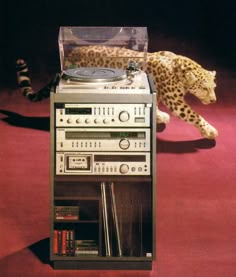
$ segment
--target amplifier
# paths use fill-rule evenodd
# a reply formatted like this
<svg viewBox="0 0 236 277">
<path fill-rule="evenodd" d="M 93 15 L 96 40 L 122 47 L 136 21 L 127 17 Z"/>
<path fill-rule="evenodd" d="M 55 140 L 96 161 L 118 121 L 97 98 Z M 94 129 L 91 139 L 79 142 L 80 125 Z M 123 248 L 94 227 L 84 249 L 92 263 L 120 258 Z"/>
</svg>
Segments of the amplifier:
<svg viewBox="0 0 236 277">
<path fill-rule="evenodd" d="M 151 106 L 148 104 L 121 104 L 112 103 L 106 104 L 92 103 L 86 104 L 83 103 L 79 104 L 60 104 L 56 106 L 56 126 L 59 127 L 125 127 L 150 127 L 150 120 Z"/>
</svg>

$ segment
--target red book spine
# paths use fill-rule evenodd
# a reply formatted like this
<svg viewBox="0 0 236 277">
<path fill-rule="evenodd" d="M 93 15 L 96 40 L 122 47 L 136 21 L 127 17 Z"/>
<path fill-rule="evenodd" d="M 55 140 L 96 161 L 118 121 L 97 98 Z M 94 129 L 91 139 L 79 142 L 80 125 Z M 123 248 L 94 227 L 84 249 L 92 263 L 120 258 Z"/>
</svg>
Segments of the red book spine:
<svg viewBox="0 0 236 277">
<path fill-rule="evenodd" d="M 54 254 L 58 254 L 58 231 L 56 230 L 54 230 L 54 238 L 53 242 L 54 240 L 53 250 Z"/>
<path fill-rule="evenodd" d="M 67 238 L 66 234 L 67 236 L 67 231 L 65 230 L 63 230 L 62 233 L 62 255 L 66 255 L 66 236 Z"/>
</svg>

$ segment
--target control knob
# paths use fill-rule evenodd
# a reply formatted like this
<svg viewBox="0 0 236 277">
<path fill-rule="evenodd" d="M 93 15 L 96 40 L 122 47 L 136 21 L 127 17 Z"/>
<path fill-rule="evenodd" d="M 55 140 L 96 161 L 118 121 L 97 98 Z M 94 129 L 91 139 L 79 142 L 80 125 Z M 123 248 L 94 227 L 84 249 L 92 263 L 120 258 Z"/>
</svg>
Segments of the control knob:
<svg viewBox="0 0 236 277">
<path fill-rule="evenodd" d="M 107 118 L 103 119 L 103 123 L 106 124 L 107 124 L 109 123 L 109 119 L 105 119 Z"/>
<path fill-rule="evenodd" d="M 129 166 L 126 164 L 121 164 L 120 169 L 120 173 L 124 174 L 128 173 L 129 169 Z"/>
<path fill-rule="evenodd" d="M 125 122 L 129 120 L 130 116 L 128 112 L 127 111 L 124 111 L 120 112 L 119 116 L 119 120 L 122 122 Z"/>
<path fill-rule="evenodd" d="M 119 143 L 120 148 L 124 150 L 128 149 L 130 145 L 129 139 L 128 141 L 125 137 L 124 139 L 121 139 Z"/>
</svg>

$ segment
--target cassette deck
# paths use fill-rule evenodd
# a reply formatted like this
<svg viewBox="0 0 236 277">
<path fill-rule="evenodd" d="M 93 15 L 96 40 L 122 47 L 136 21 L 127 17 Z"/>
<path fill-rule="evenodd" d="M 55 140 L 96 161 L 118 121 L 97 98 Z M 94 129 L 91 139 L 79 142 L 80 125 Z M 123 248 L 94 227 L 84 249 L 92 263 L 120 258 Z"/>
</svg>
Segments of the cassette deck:
<svg viewBox="0 0 236 277">
<path fill-rule="evenodd" d="M 100 152 L 96 153 L 92 152 L 57 152 L 56 157 L 56 174 L 59 175 L 142 175 L 150 175 L 150 153 L 144 152 L 139 153 L 135 152 L 126 153 L 108 152 Z"/>
</svg>

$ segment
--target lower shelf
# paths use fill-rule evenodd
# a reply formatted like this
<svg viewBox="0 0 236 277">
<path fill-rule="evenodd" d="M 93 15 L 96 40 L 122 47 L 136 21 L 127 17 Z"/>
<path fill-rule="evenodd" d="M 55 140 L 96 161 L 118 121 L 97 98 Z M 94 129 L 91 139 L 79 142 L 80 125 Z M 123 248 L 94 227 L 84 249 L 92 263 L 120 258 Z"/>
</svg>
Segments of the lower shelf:
<svg viewBox="0 0 236 277">
<path fill-rule="evenodd" d="M 138 260 L 133 259 L 117 258 L 119 259 L 109 258 L 100 258 L 102 259 L 94 260 L 83 260 L 85 259 L 79 260 L 56 260 L 52 262 L 52 267 L 55 269 L 70 269 L 72 270 L 81 269 L 100 270 L 98 269 L 109 270 L 152 270 L 152 260 L 150 259 L 136 259 Z"/>
</svg>

